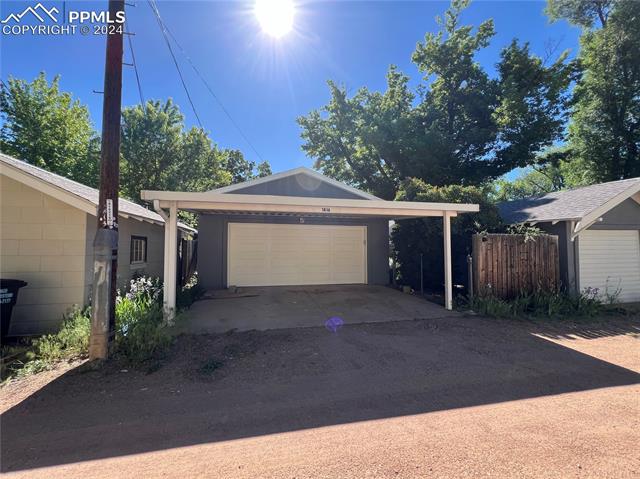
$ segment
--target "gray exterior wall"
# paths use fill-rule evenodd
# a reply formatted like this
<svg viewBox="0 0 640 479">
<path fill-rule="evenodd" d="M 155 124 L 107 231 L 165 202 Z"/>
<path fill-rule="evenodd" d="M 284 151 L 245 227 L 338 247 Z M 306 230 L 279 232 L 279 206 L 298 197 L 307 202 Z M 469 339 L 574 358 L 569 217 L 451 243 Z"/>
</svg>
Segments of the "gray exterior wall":
<svg viewBox="0 0 640 479">
<path fill-rule="evenodd" d="M 571 223 L 566 221 L 553 225 L 549 223 L 539 223 L 539 227 L 548 233 L 559 236 L 559 257 L 560 277 L 564 287 L 570 291 L 579 292 L 581 288 L 579 282 L 579 257 L 580 239 L 579 235 L 574 241 L 571 241 Z M 594 230 L 640 230 L 640 204 L 631 198 L 626 200 L 605 214 L 602 221 L 595 223 L 587 229 Z"/>
<path fill-rule="evenodd" d="M 576 252 L 578 239 L 571 241 L 571 227 L 570 222 L 560 222 L 554 225 L 550 223 L 543 223 L 536 225 L 549 234 L 558 236 L 559 252 L 559 265 L 560 279 L 563 289 L 570 291 L 575 291 L 577 287 Z"/>
<path fill-rule="evenodd" d="M 354 199 L 367 199 L 363 197 L 330 184 L 308 175 L 300 174 L 290 176 L 234 190 L 233 194 L 273 195 L 286 196 L 308 197 L 329 198 Z"/>
<path fill-rule="evenodd" d="M 199 216 L 198 231 L 198 272 L 200 284 L 207 289 L 219 289 L 227 287 L 227 245 L 228 223 L 237 222 L 290 224 L 299 224 L 299 216 L 239 215 L 227 215 L 203 214 Z M 357 219 L 351 219 L 320 217 L 304 217 L 305 224 L 367 226 L 367 273 L 368 283 L 384 285 L 389 283 L 389 220 L 385 218 Z"/>
<path fill-rule="evenodd" d="M 163 266 L 164 230 L 162 226 L 129 218 L 119 217 L 119 231 L 118 266 L 117 276 L 119 289 L 125 290 L 135 274 L 163 278 Z M 86 246 L 84 298 L 88 303 L 93 281 L 93 242 L 97 226 L 95 216 L 87 214 Z M 130 265 L 130 259 L 131 235 L 147 237 L 147 260 L 146 264 Z"/>
<path fill-rule="evenodd" d="M 633 199 L 629 198 L 608 212 L 603 217 L 603 221 L 594 223 L 589 229 L 598 230 L 627 230 L 640 229 L 640 204 Z"/>
</svg>

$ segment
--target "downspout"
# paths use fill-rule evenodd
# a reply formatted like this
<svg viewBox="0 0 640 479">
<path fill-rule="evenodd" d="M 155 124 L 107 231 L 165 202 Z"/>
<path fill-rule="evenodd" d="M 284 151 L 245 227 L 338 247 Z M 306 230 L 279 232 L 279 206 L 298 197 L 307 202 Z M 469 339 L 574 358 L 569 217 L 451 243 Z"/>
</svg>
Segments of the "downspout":
<svg viewBox="0 0 640 479">
<path fill-rule="evenodd" d="M 153 200 L 153 207 L 156 212 L 162 217 L 165 222 L 166 225 L 167 223 L 169 218 L 165 211 L 159 206 L 159 200 Z"/>
</svg>

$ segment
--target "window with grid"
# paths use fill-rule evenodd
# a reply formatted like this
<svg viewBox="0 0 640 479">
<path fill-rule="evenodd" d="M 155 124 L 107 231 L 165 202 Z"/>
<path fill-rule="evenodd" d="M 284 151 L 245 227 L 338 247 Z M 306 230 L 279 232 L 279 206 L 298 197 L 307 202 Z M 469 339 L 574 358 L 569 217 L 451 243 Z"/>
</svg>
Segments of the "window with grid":
<svg viewBox="0 0 640 479">
<path fill-rule="evenodd" d="M 146 263 L 147 259 L 147 238 L 140 236 L 131 236 L 130 259 L 130 264 L 139 264 Z"/>
</svg>

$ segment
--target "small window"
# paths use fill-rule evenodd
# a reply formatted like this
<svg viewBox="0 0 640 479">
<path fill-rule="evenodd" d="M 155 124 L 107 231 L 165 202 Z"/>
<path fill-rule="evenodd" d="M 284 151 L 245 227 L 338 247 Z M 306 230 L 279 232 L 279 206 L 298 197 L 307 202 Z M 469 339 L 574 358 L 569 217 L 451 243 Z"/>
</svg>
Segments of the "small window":
<svg viewBox="0 0 640 479">
<path fill-rule="evenodd" d="M 131 236 L 130 259 L 130 264 L 139 264 L 146 263 L 147 259 L 147 238 L 140 236 Z"/>
</svg>

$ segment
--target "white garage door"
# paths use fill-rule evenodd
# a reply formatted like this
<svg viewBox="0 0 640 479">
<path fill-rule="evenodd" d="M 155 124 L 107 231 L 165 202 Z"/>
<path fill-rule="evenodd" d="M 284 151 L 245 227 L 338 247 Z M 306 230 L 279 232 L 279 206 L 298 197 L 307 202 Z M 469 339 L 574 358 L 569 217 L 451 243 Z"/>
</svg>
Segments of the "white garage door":
<svg viewBox="0 0 640 479">
<path fill-rule="evenodd" d="M 579 239 L 580 284 L 582 289 L 587 287 L 598 288 L 603 293 L 608 289 L 610 293 L 620 288 L 619 302 L 627 302 L 640 301 L 640 233 L 636 230 L 588 230 L 580 234 Z"/>
<path fill-rule="evenodd" d="M 228 285 L 247 286 L 305 285 L 366 283 L 366 226 L 347 226 L 235 223 L 229 223 L 228 238 Z"/>
</svg>

